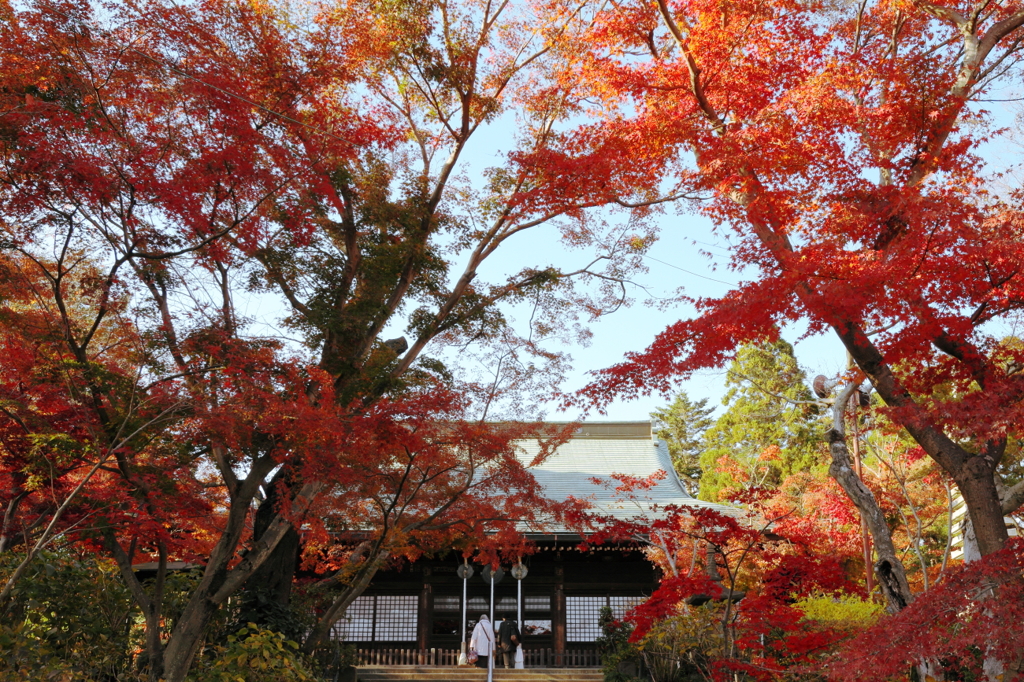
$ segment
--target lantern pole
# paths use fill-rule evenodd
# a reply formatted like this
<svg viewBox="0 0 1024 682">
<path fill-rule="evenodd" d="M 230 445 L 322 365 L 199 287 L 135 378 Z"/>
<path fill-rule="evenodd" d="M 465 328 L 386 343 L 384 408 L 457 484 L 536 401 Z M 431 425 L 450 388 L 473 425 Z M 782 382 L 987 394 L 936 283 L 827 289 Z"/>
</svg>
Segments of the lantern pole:
<svg viewBox="0 0 1024 682">
<path fill-rule="evenodd" d="M 467 584 L 468 580 L 464 578 L 463 581 L 462 608 L 461 632 L 462 638 L 462 653 L 466 654 L 466 630 L 467 608 Z"/>
<path fill-rule="evenodd" d="M 473 569 L 468 563 L 468 559 L 464 558 L 464 564 L 458 567 L 457 572 L 458 576 L 463 579 L 462 606 L 462 610 L 461 631 L 462 637 L 460 657 L 460 662 L 464 659 L 467 653 L 466 628 L 467 622 L 467 586 L 468 580 L 473 574 Z"/>
<path fill-rule="evenodd" d="M 522 579 L 517 579 L 517 626 L 522 634 Z"/>
<path fill-rule="evenodd" d="M 490 591 L 490 615 L 491 643 L 490 654 L 488 658 L 487 682 L 493 682 L 494 658 L 496 654 L 496 638 L 494 632 L 494 592 L 495 572 L 492 567 L 489 575 Z"/>
<path fill-rule="evenodd" d="M 525 631 L 522 619 L 522 582 L 528 572 L 527 568 L 523 565 L 519 557 L 517 564 L 511 568 L 511 575 L 517 580 L 517 625 L 519 632 L 520 640 L 518 644 L 519 649 L 517 653 L 523 654 L 523 664 L 525 668 L 525 649 L 523 649 L 523 642 Z"/>
</svg>

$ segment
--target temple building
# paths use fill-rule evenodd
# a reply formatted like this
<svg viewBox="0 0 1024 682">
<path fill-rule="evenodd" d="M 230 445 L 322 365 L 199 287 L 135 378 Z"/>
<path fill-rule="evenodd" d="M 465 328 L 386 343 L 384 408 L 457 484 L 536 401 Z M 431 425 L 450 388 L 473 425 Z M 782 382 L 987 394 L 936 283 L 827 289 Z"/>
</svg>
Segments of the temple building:
<svg viewBox="0 0 1024 682">
<path fill-rule="evenodd" d="M 657 586 L 660 575 L 639 544 L 595 547 L 580 552 L 581 536 L 556 527 L 528 535 L 539 551 L 522 560 L 528 571 L 520 587 L 506 565 L 501 581 L 495 585 L 495 614 L 521 612 L 524 650 L 568 651 L 593 648 L 600 631 L 598 620 L 601 608 L 607 606 L 618 617 L 648 596 Z M 551 499 L 563 500 L 570 496 L 589 500 L 595 513 L 622 519 L 645 515 L 650 518 L 667 505 L 713 507 L 729 514 L 729 508 L 699 500 L 688 494 L 674 472 L 666 444 L 653 435 L 650 421 L 638 422 L 584 422 L 571 439 L 531 471 Z M 450 556 L 421 560 L 397 570 L 380 572 L 335 627 L 335 637 L 363 648 L 458 650 L 463 630 L 463 582 L 457 572 L 463 559 L 454 553 Z M 490 586 L 477 567 L 466 583 L 467 631 L 471 630 L 479 613 L 489 611 Z M 613 492 L 614 487 L 595 483 L 594 479 L 610 482 L 612 473 L 645 478 L 662 470 L 666 475 L 653 487 L 627 502 Z M 520 442 L 522 460 L 529 463 L 538 452 L 538 442 Z"/>
</svg>

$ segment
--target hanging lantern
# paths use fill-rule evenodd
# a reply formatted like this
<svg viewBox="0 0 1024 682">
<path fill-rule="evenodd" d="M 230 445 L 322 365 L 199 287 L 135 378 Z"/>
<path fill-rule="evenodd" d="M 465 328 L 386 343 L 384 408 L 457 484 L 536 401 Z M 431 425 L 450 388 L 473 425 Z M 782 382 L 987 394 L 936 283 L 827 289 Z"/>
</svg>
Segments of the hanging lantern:
<svg viewBox="0 0 1024 682">
<path fill-rule="evenodd" d="M 493 584 L 499 584 L 503 578 L 505 573 L 500 567 L 492 571 L 490 565 L 486 565 L 481 572 L 481 577 L 485 583 L 492 583 L 492 573 L 493 575 Z"/>
</svg>

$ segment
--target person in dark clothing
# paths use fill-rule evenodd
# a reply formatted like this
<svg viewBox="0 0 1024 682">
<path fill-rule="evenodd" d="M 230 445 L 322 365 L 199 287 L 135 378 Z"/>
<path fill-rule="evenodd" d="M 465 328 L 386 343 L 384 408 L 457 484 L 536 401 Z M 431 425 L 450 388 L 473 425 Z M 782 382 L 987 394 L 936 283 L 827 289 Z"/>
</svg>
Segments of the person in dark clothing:
<svg viewBox="0 0 1024 682">
<path fill-rule="evenodd" d="M 516 651 L 521 642 L 521 636 L 516 621 L 507 614 L 505 614 L 499 626 L 498 639 L 499 649 L 503 655 L 503 660 L 505 669 L 514 668 L 514 663 Z"/>
</svg>

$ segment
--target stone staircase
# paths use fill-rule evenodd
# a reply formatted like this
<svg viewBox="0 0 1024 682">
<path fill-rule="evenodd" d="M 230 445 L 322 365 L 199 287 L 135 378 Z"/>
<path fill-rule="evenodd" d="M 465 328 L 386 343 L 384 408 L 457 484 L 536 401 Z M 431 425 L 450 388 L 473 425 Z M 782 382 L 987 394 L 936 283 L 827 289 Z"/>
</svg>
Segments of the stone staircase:
<svg viewBox="0 0 1024 682">
<path fill-rule="evenodd" d="M 357 666 L 356 671 L 356 682 L 485 682 L 487 678 L 487 670 L 471 667 L 434 666 Z M 509 669 L 500 668 L 493 671 L 493 682 L 604 682 L 603 671 L 595 668 L 541 668 Z"/>
</svg>

